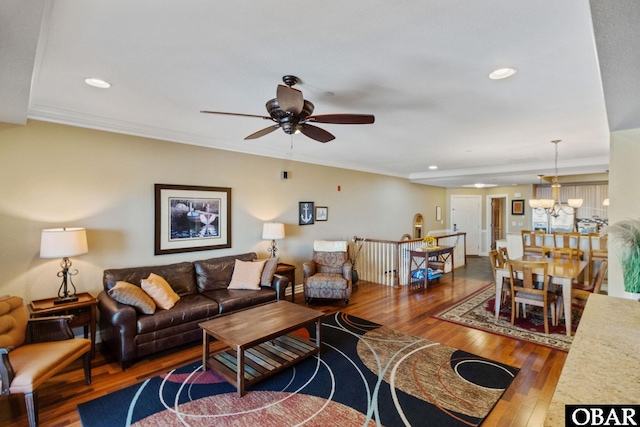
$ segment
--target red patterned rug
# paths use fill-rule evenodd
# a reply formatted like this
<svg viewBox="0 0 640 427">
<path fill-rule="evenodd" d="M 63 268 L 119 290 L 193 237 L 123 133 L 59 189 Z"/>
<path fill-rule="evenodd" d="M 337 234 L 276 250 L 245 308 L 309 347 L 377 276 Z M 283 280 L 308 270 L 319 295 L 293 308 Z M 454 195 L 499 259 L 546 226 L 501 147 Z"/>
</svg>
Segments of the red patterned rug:
<svg viewBox="0 0 640 427">
<path fill-rule="evenodd" d="M 541 308 L 528 306 L 526 318 L 516 318 L 515 325 L 511 325 L 511 304 L 508 299 L 500 308 L 499 319 L 495 320 L 495 284 L 491 285 L 466 298 L 434 316 L 439 319 L 485 331 L 517 339 L 531 342 L 563 351 L 569 351 L 573 336 L 567 336 L 564 319 L 559 320 L 558 325 L 554 327 L 549 319 L 549 334 L 545 333 Z M 580 318 L 580 311 L 574 311 L 572 318 L 572 331 L 575 332 Z"/>
<path fill-rule="evenodd" d="M 423 426 L 428 419 L 430 425 L 445 426 L 475 426 L 480 424 L 497 402 L 518 373 L 517 369 L 418 337 L 413 336 L 343 313 L 337 313 L 322 319 L 322 356 L 305 360 L 250 387 L 247 394 L 240 398 L 231 385 L 211 371 L 203 371 L 200 363 L 195 363 L 79 406 L 80 417 L 84 427 L 111 427 L 115 425 L 152 426 L 297 426 L 380 426 Z M 314 333 L 313 328 L 298 330 L 296 335 L 311 339 Z"/>
</svg>

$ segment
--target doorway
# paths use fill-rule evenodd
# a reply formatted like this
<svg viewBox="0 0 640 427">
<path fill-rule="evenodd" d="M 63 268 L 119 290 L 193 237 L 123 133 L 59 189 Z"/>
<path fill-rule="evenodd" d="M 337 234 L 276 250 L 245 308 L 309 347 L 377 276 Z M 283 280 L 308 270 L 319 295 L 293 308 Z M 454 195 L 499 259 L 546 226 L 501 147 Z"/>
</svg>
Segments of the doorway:
<svg viewBox="0 0 640 427">
<path fill-rule="evenodd" d="M 482 213 L 481 208 L 481 204 L 482 200 L 481 196 L 451 196 L 451 221 L 453 232 L 466 232 L 466 255 L 479 255 L 480 251 L 480 234 Z"/>
<path fill-rule="evenodd" d="M 507 195 L 491 195 L 487 197 L 487 228 L 490 234 L 489 249 L 492 250 L 497 248 L 496 242 L 502 239 L 506 239 L 507 225 Z"/>
</svg>

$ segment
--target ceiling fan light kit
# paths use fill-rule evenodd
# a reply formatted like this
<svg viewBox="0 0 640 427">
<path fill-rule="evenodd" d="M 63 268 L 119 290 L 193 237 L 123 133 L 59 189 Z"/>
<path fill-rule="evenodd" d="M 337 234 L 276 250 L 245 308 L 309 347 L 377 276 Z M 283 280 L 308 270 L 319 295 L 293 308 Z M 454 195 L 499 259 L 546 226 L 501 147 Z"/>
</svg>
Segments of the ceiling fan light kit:
<svg viewBox="0 0 640 427">
<path fill-rule="evenodd" d="M 329 114 L 313 116 L 314 106 L 310 101 L 305 100 L 301 91 L 292 87 L 301 80 L 294 75 L 286 75 L 282 78 L 285 85 L 278 85 L 275 98 L 268 101 L 265 107 L 270 116 L 264 116 L 236 113 L 209 111 L 201 111 L 202 113 L 230 115 L 261 118 L 275 122 L 275 124 L 246 136 L 245 140 L 257 139 L 270 133 L 280 128 L 288 135 L 301 133 L 314 140 L 325 143 L 335 139 L 334 135 L 325 130 L 309 123 L 340 124 L 372 124 L 375 120 L 374 115 L 362 114 Z"/>
</svg>

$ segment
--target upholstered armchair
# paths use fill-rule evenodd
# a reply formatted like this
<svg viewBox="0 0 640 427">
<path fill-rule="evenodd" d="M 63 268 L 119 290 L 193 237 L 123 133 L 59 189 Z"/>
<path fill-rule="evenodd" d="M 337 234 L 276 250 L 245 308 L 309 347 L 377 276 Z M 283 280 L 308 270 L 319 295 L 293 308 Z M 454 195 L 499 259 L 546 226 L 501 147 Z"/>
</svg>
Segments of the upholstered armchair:
<svg viewBox="0 0 640 427">
<path fill-rule="evenodd" d="M 0 297 L 0 383 L 2 395 L 24 394 L 26 407 L 30 426 L 36 426 L 38 422 L 37 399 L 36 389 L 44 382 L 79 358 L 83 357 L 84 371 L 86 384 L 91 384 L 91 367 L 90 363 L 91 340 L 82 338 L 74 339 L 69 323 L 73 316 L 63 316 L 29 319 L 21 297 Z"/>
<path fill-rule="evenodd" d="M 335 299 L 343 299 L 347 305 L 352 292 L 352 265 L 349 259 L 346 242 L 336 242 L 316 241 L 314 245 L 313 260 L 303 263 L 304 287 L 305 300 L 308 304 L 312 298 Z"/>
</svg>

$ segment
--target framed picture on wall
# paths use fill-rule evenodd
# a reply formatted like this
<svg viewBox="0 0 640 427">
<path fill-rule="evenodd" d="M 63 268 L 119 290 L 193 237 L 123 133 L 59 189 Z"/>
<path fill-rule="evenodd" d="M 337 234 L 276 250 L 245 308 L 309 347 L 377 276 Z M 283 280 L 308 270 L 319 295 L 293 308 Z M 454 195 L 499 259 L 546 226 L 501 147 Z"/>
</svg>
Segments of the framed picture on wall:
<svg viewBox="0 0 640 427">
<path fill-rule="evenodd" d="M 314 202 L 299 202 L 299 225 L 305 225 L 314 224 L 315 211 L 314 208 Z"/>
<path fill-rule="evenodd" d="M 512 200 L 512 210 L 511 214 L 514 215 L 525 215 L 524 208 L 524 200 Z"/>
<path fill-rule="evenodd" d="M 231 188 L 194 186 L 155 184 L 155 255 L 227 248 L 231 248 Z"/>
<path fill-rule="evenodd" d="M 436 220 L 439 221 L 442 219 L 442 215 L 441 208 L 440 206 L 436 206 Z"/>
<path fill-rule="evenodd" d="M 327 221 L 328 219 L 328 207 L 316 207 L 315 210 L 315 220 L 318 221 Z"/>
</svg>

